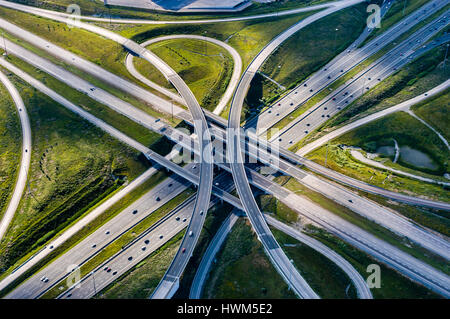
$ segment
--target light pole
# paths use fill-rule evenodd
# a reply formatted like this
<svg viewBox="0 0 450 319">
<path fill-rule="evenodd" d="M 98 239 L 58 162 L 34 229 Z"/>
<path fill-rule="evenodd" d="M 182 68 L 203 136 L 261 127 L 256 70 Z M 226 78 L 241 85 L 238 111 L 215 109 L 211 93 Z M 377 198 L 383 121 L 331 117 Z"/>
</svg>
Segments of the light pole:
<svg viewBox="0 0 450 319">
<path fill-rule="evenodd" d="M 2 33 L 2 34 L 4 46 L 4 52 L 5 50 L 4 55 L 6 56 L 8 55 L 7 51 L 6 42 L 4 34 L 4 30 Z"/>
<path fill-rule="evenodd" d="M 337 27 L 335 30 L 334 45 L 334 50 L 336 50 L 337 35 L 337 31 L 339 31 L 339 30 Z"/>
<path fill-rule="evenodd" d="M 446 63 L 448 52 L 448 51 L 450 44 L 447 44 L 446 47 L 446 51 L 444 59 L 444 63 L 443 66 L 445 70 Z M 5 47 L 5 52 L 6 50 L 6 45 Z"/>
<path fill-rule="evenodd" d="M 403 7 L 402 16 L 404 16 L 405 12 L 406 4 L 406 0 L 404 0 L 404 6 Z"/>
</svg>

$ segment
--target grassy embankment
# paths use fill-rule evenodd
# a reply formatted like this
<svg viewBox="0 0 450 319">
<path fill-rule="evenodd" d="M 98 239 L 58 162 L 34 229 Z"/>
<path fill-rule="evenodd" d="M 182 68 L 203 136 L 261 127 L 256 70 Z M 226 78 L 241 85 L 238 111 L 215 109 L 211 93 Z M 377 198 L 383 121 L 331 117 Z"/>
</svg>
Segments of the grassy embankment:
<svg viewBox="0 0 450 319">
<path fill-rule="evenodd" d="M 82 29 L 74 28 L 69 28 L 65 23 L 57 22 L 25 13 L 0 7 L 0 17 L 12 22 L 36 35 L 41 37 L 103 68 L 108 71 L 142 87 L 156 95 L 166 98 L 163 94 L 145 85 L 133 77 L 126 68 L 125 63 L 125 58 L 128 53 L 125 48 L 113 41 Z M 168 121 L 171 117 L 166 114 L 163 114 L 156 108 L 149 103 L 133 97 L 122 89 L 105 83 L 93 76 L 81 71 L 70 64 L 63 62 L 40 49 L 30 45 L 25 40 L 18 40 L 16 37 L 5 34 L 11 40 L 39 55 L 66 69 L 91 83 L 128 102 L 156 117 L 161 117 Z"/>
<path fill-rule="evenodd" d="M 260 71 L 289 90 L 293 88 L 328 62 L 335 56 L 353 42 L 359 35 L 365 24 L 366 14 L 366 4 L 360 4 L 332 14 L 317 21 L 299 31 L 281 45 L 264 63 Z M 252 85 L 246 98 L 246 105 L 252 113 L 246 116 L 258 114 L 257 106 L 270 104 L 280 97 L 285 91 L 261 75 L 257 75 L 252 82 Z"/>
<path fill-rule="evenodd" d="M 13 76 L 12 80 L 21 94 L 29 113 L 33 135 L 33 150 L 27 190 L 23 197 L 15 217 L 0 247 L 2 253 L 0 261 L 2 272 L 27 253 L 54 236 L 57 232 L 82 215 L 86 210 L 117 189 L 125 182 L 132 180 L 147 168 L 147 163 L 138 158 L 138 153 L 110 137 L 105 133 L 61 107 L 47 97 L 36 91 Z"/>
<path fill-rule="evenodd" d="M 177 72 L 183 79 L 190 88 L 201 106 L 212 111 L 220 100 L 227 87 L 233 71 L 233 60 L 229 53 L 221 47 L 215 44 L 193 39 L 174 39 L 155 43 L 146 48 L 150 50 L 156 54 Z M 134 63 L 137 70 L 147 78 L 160 85 L 176 92 L 174 88 L 156 68 L 142 58 L 134 58 Z"/>
<path fill-rule="evenodd" d="M 391 190 L 408 194 L 414 194 L 437 200 L 450 201 L 448 190 L 441 186 L 405 177 L 380 168 L 376 168 L 360 162 L 352 157 L 349 150 L 343 149 L 341 145 L 361 147 L 364 151 L 373 153 L 383 146 L 394 146 L 394 138 L 400 147 L 407 146 L 424 153 L 436 164 L 436 169 L 425 168 L 414 166 L 408 159 L 403 157 L 401 152 L 397 163 L 393 163 L 393 156 L 383 156 L 384 165 L 414 174 L 436 179 L 445 179 L 441 176 L 448 171 L 448 160 L 449 152 L 447 148 L 434 132 L 407 113 L 397 112 L 349 132 L 333 140 L 328 143 L 328 155 L 327 166 L 352 177 L 365 181 L 377 186 Z M 309 153 L 308 157 L 312 160 L 322 164 L 324 163 L 327 151 L 326 145 Z"/>
<path fill-rule="evenodd" d="M 16 107 L 7 89 L 0 82 L 0 166 L 0 220 L 6 210 L 14 189 L 15 187 L 21 155 L 21 145 L 22 135 L 21 126 Z"/>
<path fill-rule="evenodd" d="M 133 241 L 138 236 L 157 222 L 193 194 L 193 189 L 188 189 L 180 194 L 158 209 L 149 215 L 136 225 L 127 231 L 121 236 L 94 256 L 81 265 L 80 269 L 82 277 L 86 276 L 105 261 L 122 250 L 122 248 Z M 55 298 L 63 291 L 69 288 L 66 281 L 62 281 L 41 297 L 47 299 Z"/>
</svg>

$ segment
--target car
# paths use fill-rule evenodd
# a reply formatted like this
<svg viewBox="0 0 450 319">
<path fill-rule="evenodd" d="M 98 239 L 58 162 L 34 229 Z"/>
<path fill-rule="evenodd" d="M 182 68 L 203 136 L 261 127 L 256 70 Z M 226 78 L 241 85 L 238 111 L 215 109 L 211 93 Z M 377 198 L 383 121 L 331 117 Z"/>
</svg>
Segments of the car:
<svg viewBox="0 0 450 319">
<path fill-rule="evenodd" d="M 144 241 L 145 244 L 149 244 L 150 241 L 148 239 Z"/>
<path fill-rule="evenodd" d="M 163 235 L 160 235 L 159 238 L 162 239 L 163 239 Z"/>
<path fill-rule="evenodd" d="M 183 222 L 186 222 L 187 219 L 185 218 L 184 217 Z"/>
<path fill-rule="evenodd" d="M 313 92 L 313 89 L 310 89 L 309 92 Z"/>
<path fill-rule="evenodd" d="M 44 275 L 40 280 L 40 281 L 44 281 L 46 277 Z"/>
<path fill-rule="evenodd" d="M 215 186 L 219 186 L 219 182 L 215 182 Z"/>
<path fill-rule="evenodd" d="M 291 103 L 290 102 L 290 106 L 293 106 L 295 104 Z"/>
<path fill-rule="evenodd" d="M 308 134 L 308 131 L 306 130 L 303 132 L 306 134 Z"/>
<path fill-rule="evenodd" d="M 310 123 L 308 123 L 305 125 L 309 127 L 310 125 Z"/>
<path fill-rule="evenodd" d="M 351 199 L 347 200 L 351 203 L 353 203 L 353 201 Z"/>
<path fill-rule="evenodd" d="M 172 187 L 173 185 L 171 182 L 168 186 L 168 187 Z"/>
<path fill-rule="evenodd" d="M 146 249 L 145 245 L 144 247 L 143 245 L 141 248 L 142 251 L 145 251 Z"/>
<path fill-rule="evenodd" d="M 179 215 L 177 218 L 176 216 L 176 221 L 179 221 L 180 219 Z"/>
<path fill-rule="evenodd" d="M 190 231 L 189 233 L 189 237 L 192 237 L 193 235 L 193 231 Z"/>
<path fill-rule="evenodd" d="M 185 253 L 186 249 L 187 248 L 183 248 L 182 251 L 182 253 Z"/>
<path fill-rule="evenodd" d="M 278 106 L 281 106 L 281 103 L 278 103 Z"/>
<path fill-rule="evenodd" d="M 112 275 L 116 275 L 117 273 L 117 271 L 116 271 L 112 273 Z"/>
<path fill-rule="evenodd" d="M 155 123 L 160 122 L 160 119 L 159 118 L 155 120 Z"/>
<path fill-rule="evenodd" d="M 331 79 L 331 76 L 326 77 L 329 79 Z"/>
<path fill-rule="evenodd" d="M 161 200 L 159 196 L 157 198 L 156 196 L 156 201 L 160 201 Z"/>
<path fill-rule="evenodd" d="M 307 87 L 307 84 L 305 82 L 304 87 Z"/>
<path fill-rule="evenodd" d="M 198 167 L 195 165 L 194 164 L 193 169 L 196 169 Z"/>
<path fill-rule="evenodd" d="M 107 269 L 107 273 L 109 273 L 113 270 L 110 268 L 109 268 Z"/>
<path fill-rule="evenodd" d="M 96 244 L 94 244 L 93 243 L 92 248 L 96 248 Z"/>
<path fill-rule="evenodd" d="M 96 89 L 92 87 L 91 89 L 90 87 L 90 91 L 92 91 L 92 92 Z"/>
<path fill-rule="evenodd" d="M 336 101 L 336 98 L 334 97 L 331 99 L 334 101 Z"/>
<path fill-rule="evenodd" d="M 200 213 L 200 215 L 203 215 L 203 210 L 201 210 Z"/>
<path fill-rule="evenodd" d="M 105 271 L 109 270 L 108 269 L 107 265 L 103 270 Z"/>
<path fill-rule="evenodd" d="M 49 248 L 49 249 L 53 249 L 54 247 L 52 244 Z"/>
<path fill-rule="evenodd" d="M 104 233 L 107 235 L 111 234 L 110 233 L 110 231 L 108 230 Z"/>
<path fill-rule="evenodd" d="M 128 261 L 130 261 L 134 258 L 131 256 L 129 258 L 128 256 Z"/>
<path fill-rule="evenodd" d="M 327 110 L 327 107 L 324 107 L 324 110 Z"/>
<path fill-rule="evenodd" d="M 138 210 L 133 210 L 132 214 L 134 214 L 134 215 L 138 213 Z"/>
<path fill-rule="evenodd" d="M 48 283 L 49 279 L 47 278 L 45 278 L 44 281 L 44 283 Z"/>
</svg>

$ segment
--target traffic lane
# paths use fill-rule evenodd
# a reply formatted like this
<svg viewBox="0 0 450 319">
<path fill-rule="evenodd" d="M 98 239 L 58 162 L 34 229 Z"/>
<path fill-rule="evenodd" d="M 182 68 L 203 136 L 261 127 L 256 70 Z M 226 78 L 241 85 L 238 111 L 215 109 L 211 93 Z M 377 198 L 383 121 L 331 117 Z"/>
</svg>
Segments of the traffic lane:
<svg viewBox="0 0 450 319">
<path fill-rule="evenodd" d="M 424 18 L 434 13 L 444 5 L 446 1 L 438 1 L 436 0 L 431 3 L 427 4 L 422 7 L 427 9 L 425 13 L 420 8 L 416 11 L 361 48 L 348 52 L 348 49 L 339 55 L 328 64 L 294 89 L 287 95 L 275 103 L 265 111 L 246 123 L 245 128 L 251 127 L 256 128 L 260 135 L 281 119 L 290 113 L 301 104 L 315 95 L 325 87 L 335 81 L 357 65 L 387 45 L 393 40 L 416 24 L 420 22 L 416 17 Z M 432 4 L 440 4 L 435 6 Z"/>
<path fill-rule="evenodd" d="M 79 265 L 88 260 L 97 254 L 127 231 L 133 227 L 187 188 L 189 184 L 179 178 L 168 178 L 147 193 L 97 230 L 45 268 L 38 272 L 6 296 L 6 298 L 35 298 L 43 294 L 50 289 L 63 278 L 68 275 L 68 266 L 73 265 Z M 40 278 L 48 278 L 48 282 L 43 282 Z M 197 171 L 191 167 L 191 170 Z M 49 247 L 51 251 L 53 247 Z"/>
<path fill-rule="evenodd" d="M 12 98 L 18 113 L 22 132 L 22 144 L 20 164 L 18 169 L 18 173 L 13 192 L 6 210 L 3 215 L 0 221 L 0 241 L 4 236 L 15 214 L 26 186 L 28 173 L 31 161 L 32 143 L 31 128 L 27 110 L 19 93 L 15 87 L 4 73 L 0 71 L 0 81 L 2 82 Z"/>
</svg>

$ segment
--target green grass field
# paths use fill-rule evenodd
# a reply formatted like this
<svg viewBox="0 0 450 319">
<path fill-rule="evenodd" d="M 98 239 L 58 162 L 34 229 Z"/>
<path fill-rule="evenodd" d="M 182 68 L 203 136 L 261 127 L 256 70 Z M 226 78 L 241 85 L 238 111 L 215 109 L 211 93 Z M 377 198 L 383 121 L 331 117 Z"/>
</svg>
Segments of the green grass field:
<svg viewBox="0 0 450 319">
<path fill-rule="evenodd" d="M 375 167 L 371 167 L 352 158 L 347 150 L 342 149 L 339 145 L 355 146 L 360 147 L 369 152 L 375 152 L 380 146 L 393 145 L 393 138 L 402 146 L 408 146 L 424 153 L 437 165 L 438 169 L 434 170 L 414 166 L 399 157 L 398 163 L 392 163 L 393 158 L 385 158 L 385 165 L 401 170 L 431 178 L 445 180 L 442 176 L 448 169 L 448 160 L 449 152 L 447 148 L 434 132 L 405 112 L 397 112 L 361 127 L 345 134 L 330 142 L 328 148 L 328 167 L 381 187 L 409 194 L 414 194 L 444 201 L 450 201 L 448 192 L 443 187 L 395 175 L 390 179 L 385 181 L 386 177 L 392 173 Z M 324 164 L 327 146 L 323 146 L 308 155 L 309 158 L 319 163 Z"/>
<path fill-rule="evenodd" d="M 295 298 L 295 294 L 289 290 L 287 285 L 273 267 L 264 252 L 261 244 L 252 231 L 248 220 L 241 219 L 237 221 L 234 227 L 228 236 L 224 244 L 217 257 L 217 262 L 213 265 L 209 277 L 206 281 L 202 298 L 212 299 L 223 298 Z"/>
<path fill-rule="evenodd" d="M 450 68 L 441 68 L 445 53 L 445 48 L 441 46 L 430 51 L 421 57 L 408 64 L 400 70 L 383 81 L 348 106 L 337 115 L 329 120 L 312 132 L 306 137 L 290 148 L 291 151 L 295 151 L 307 144 L 319 138 L 329 132 L 366 116 L 403 102 L 424 93 L 447 80 L 450 75 Z"/>
<path fill-rule="evenodd" d="M 366 16 L 366 4 L 360 4 L 335 13 L 321 19 L 299 31 L 281 45 L 265 62 L 259 70 L 286 88 L 281 88 L 266 78 L 260 75 L 255 76 L 252 82 L 244 104 L 243 117 L 247 118 L 255 116 L 266 106 L 274 102 L 289 89 L 293 88 L 327 63 L 352 43 L 359 35 L 365 24 Z M 291 118 L 287 117 L 283 122 L 289 122 Z"/>
<path fill-rule="evenodd" d="M 20 2 L 41 8 L 57 11 L 65 12 L 69 4 L 76 4 L 80 6 L 82 15 L 91 15 L 108 17 L 110 14 L 112 17 L 133 18 L 143 18 L 153 20 L 175 20 L 198 19 L 209 19 L 229 17 L 235 17 L 237 13 L 241 16 L 246 16 L 271 12 L 275 12 L 324 3 L 328 2 L 328 0 L 283 0 L 265 4 L 255 3 L 241 12 L 232 14 L 226 13 L 206 14 L 202 13 L 184 14 L 180 13 L 160 12 L 136 8 L 112 6 L 104 6 L 102 2 L 98 1 L 84 0 L 46 0 L 40 1 L 38 6 L 35 0 L 21 0 Z"/>
<path fill-rule="evenodd" d="M 184 231 L 177 235 L 159 249 L 153 253 L 132 269 L 123 275 L 116 281 L 99 293 L 93 298 L 100 299 L 145 299 L 149 297 L 157 286 L 170 264 L 178 249 L 184 234 Z"/>
<path fill-rule="evenodd" d="M 450 272 L 448 264 L 444 259 L 431 253 L 407 239 L 396 234 L 374 222 L 369 220 L 350 209 L 341 205 L 321 194 L 312 190 L 301 184 L 296 180 L 288 176 L 280 176 L 275 179 L 276 182 L 299 195 L 304 197 L 332 213 L 355 225 L 390 244 L 423 261 L 446 273 Z M 409 217 L 415 217 L 411 212 L 402 209 L 397 212 L 402 213 Z M 301 215 L 298 221 L 302 223 L 304 218 Z M 447 227 L 448 232 L 448 226 L 443 225 L 441 228 Z M 275 217 L 280 218 L 278 213 Z"/>
<path fill-rule="evenodd" d="M 375 299 L 420 299 L 439 298 L 441 297 L 422 286 L 411 281 L 394 270 L 379 262 L 363 252 L 350 245 L 324 230 L 310 225 L 307 232 L 313 237 L 319 240 L 349 261 L 364 278 L 368 277 L 367 267 L 372 264 L 376 264 L 380 266 L 381 274 L 381 288 L 376 288 L 370 289 Z"/>
<path fill-rule="evenodd" d="M 18 172 L 18 168 L 20 164 L 21 152 L 22 134 L 20 121 L 13 101 L 7 89 L 0 82 L 0 186 L 0 220 L 7 208 L 7 207 L 15 186 Z"/>
<path fill-rule="evenodd" d="M 448 89 L 445 94 L 443 94 L 435 99 L 431 100 L 421 104 L 416 105 L 411 108 L 414 112 L 417 115 L 424 120 L 441 134 L 448 142 L 450 139 L 450 131 L 449 126 L 450 120 L 450 116 L 449 112 L 450 108 L 450 93 Z"/>
<path fill-rule="evenodd" d="M 141 173 L 147 167 L 146 163 L 139 159 L 137 153 L 63 108 L 53 101 L 23 83 L 13 76 L 12 80 L 20 92 L 29 113 L 33 135 L 33 151 L 28 186 L 12 224 L 0 246 L 1 253 L 0 264 L 3 271 L 25 254 L 50 238 L 59 230 L 78 217 L 87 209 L 115 190 L 126 180 L 131 180 Z"/>
<path fill-rule="evenodd" d="M 227 87 L 233 71 L 233 59 L 225 49 L 212 43 L 193 39 L 174 39 L 155 43 L 147 47 L 150 50 L 156 54 L 177 72 L 183 79 L 192 91 L 199 102 L 201 106 L 212 111 L 220 100 Z M 134 63 L 138 71 L 146 77 L 159 84 L 176 92 L 173 87 L 157 69 L 145 60 L 141 58 L 134 58 Z"/>
</svg>

